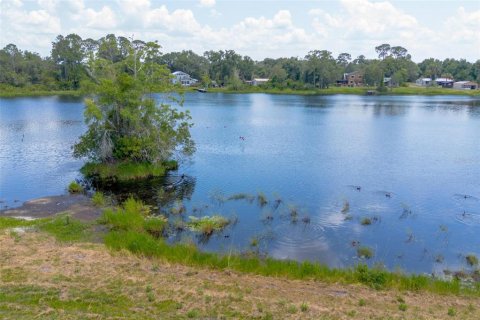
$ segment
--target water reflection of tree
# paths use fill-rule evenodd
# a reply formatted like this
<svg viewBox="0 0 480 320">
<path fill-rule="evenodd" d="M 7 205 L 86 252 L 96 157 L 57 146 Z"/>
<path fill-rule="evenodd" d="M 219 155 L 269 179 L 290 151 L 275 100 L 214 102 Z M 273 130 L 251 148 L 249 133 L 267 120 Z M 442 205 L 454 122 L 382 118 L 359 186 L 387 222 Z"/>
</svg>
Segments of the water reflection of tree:
<svg viewBox="0 0 480 320">
<path fill-rule="evenodd" d="M 124 201 L 129 197 L 133 197 L 142 201 L 147 204 L 158 208 L 163 211 L 167 208 L 171 208 L 178 201 L 189 200 L 194 192 L 196 181 L 193 177 L 185 175 L 180 175 L 176 173 L 170 173 L 163 177 L 136 180 L 127 182 L 101 181 L 89 181 L 95 189 L 113 197 L 116 202 L 120 203 Z"/>
</svg>

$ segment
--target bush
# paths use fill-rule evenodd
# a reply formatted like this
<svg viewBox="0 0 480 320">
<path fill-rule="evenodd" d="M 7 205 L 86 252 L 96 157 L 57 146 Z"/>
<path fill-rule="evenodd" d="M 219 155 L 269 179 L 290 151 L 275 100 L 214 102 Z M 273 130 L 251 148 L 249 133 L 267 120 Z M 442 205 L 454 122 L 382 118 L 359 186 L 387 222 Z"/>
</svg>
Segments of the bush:
<svg viewBox="0 0 480 320">
<path fill-rule="evenodd" d="M 102 207 L 106 205 L 106 199 L 103 193 L 98 191 L 94 193 L 92 197 L 92 202 L 95 206 L 100 207 Z"/>
<path fill-rule="evenodd" d="M 144 227 L 144 223 L 145 217 L 149 215 L 150 211 L 149 207 L 143 204 L 143 203 L 132 198 L 128 198 L 124 203 L 122 208 L 114 209 L 106 209 L 103 213 L 102 217 L 100 218 L 100 222 L 106 224 L 110 226 L 112 230 L 121 230 L 128 231 L 126 230 L 142 231 Z"/>
<path fill-rule="evenodd" d="M 68 188 L 68 192 L 71 194 L 83 193 L 83 188 L 80 184 L 75 181 L 73 181 L 69 184 Z"/>
</svg>

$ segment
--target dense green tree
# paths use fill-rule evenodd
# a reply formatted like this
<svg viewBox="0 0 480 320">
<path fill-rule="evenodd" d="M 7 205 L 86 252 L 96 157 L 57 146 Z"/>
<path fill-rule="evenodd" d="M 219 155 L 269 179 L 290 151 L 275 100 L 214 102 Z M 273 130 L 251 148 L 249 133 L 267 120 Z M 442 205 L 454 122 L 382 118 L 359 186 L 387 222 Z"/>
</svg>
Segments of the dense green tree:
<svg viewBox="0 0 480 320">
<path fill-rule="evenodd" d="M 52 58 L 58 67 L 58 73 L 57 75 L 60 82 L 61 86 L 67 89 L 78 89 L 82 78 L 85 75 L 82 63 L 85 57 L 85 49 L 81 37 L 75 34 L 70 34 L 65 37 L 61 35 L 57 37 L 55 42 L 52 43 L 52 50 L 51 52 Z"/>
<path fill-rule="evenodd" d="M 74 146 L 74 156 L 79 157 L 86 157 L 95 162 L 110 163 L 125 162 L 158 164 L 176 157 L 184 155 L 191 155 L 195 149 L 189 130 L 192 125 L 188 111 L 182 111 L 163 103 L 158 105 L 150 96 L 154 89 L 158 89 L 160 84 L 164 90 L 170 86 L 169 76 L 170 72 L 166 66 L 159 65 L 155 61 L 159 54 L 159 45 L 153 42 L 142 43 L 133 41 L 124 60 L 113 64 L 110 60 L 100 58 L 101 63 L 108 65 L 104 67 L 114 71 L 110 73 L 100 73 L 101 77 L 96 78 L 98 84 L 92 86 L 92 96 L 86 100 L 85 119 L 88 126 L 87 132 L 81 137 L 79 142 Z M 109 78 L 104 76 L 110 74 Z"/>
</svg>

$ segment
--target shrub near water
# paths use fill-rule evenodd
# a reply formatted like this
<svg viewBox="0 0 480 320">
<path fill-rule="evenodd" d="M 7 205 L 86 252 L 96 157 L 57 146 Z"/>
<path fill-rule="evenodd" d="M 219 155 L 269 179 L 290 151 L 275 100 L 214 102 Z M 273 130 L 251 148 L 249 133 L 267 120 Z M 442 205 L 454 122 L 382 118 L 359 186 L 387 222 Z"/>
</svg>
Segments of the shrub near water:
<svg viewBox="0 0 480 320">
<path fill-rule="evenodd" d="M 131 230 L 142 231 L 144 227 L 145 217 L 150 216 L 150 208 L 141 202 L 136 200 L 132 198 L 128 198 L 124 203 L 122 207 L 117 209 L 113 209 L 109 208 L 105 210 L 101 218 L 100 217 L 100 222 L 106 224 L 110 226 L 112 230 Z"/>
<path fill-rule="evenodd" d="M 68 192 L 71 194 L 83 193 L 83 189 L 81 185 L 75 181 L 73 181 L 69 184 L 68 188 Z"/>
</svg>

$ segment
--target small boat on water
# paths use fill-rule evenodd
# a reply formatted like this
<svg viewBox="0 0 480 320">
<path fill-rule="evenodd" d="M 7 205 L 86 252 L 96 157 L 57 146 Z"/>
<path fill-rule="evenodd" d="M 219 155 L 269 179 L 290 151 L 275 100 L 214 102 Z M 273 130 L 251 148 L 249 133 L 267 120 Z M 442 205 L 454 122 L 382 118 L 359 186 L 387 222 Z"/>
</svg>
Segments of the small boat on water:
<svg viewBox="0 0 480 320">
<path fill-rule="evenodd" d="M 198 92 L 205 93 L 207 92 L 207 89 L 205 88 L 198 88 L 196 89 Z"/>
</svg>

